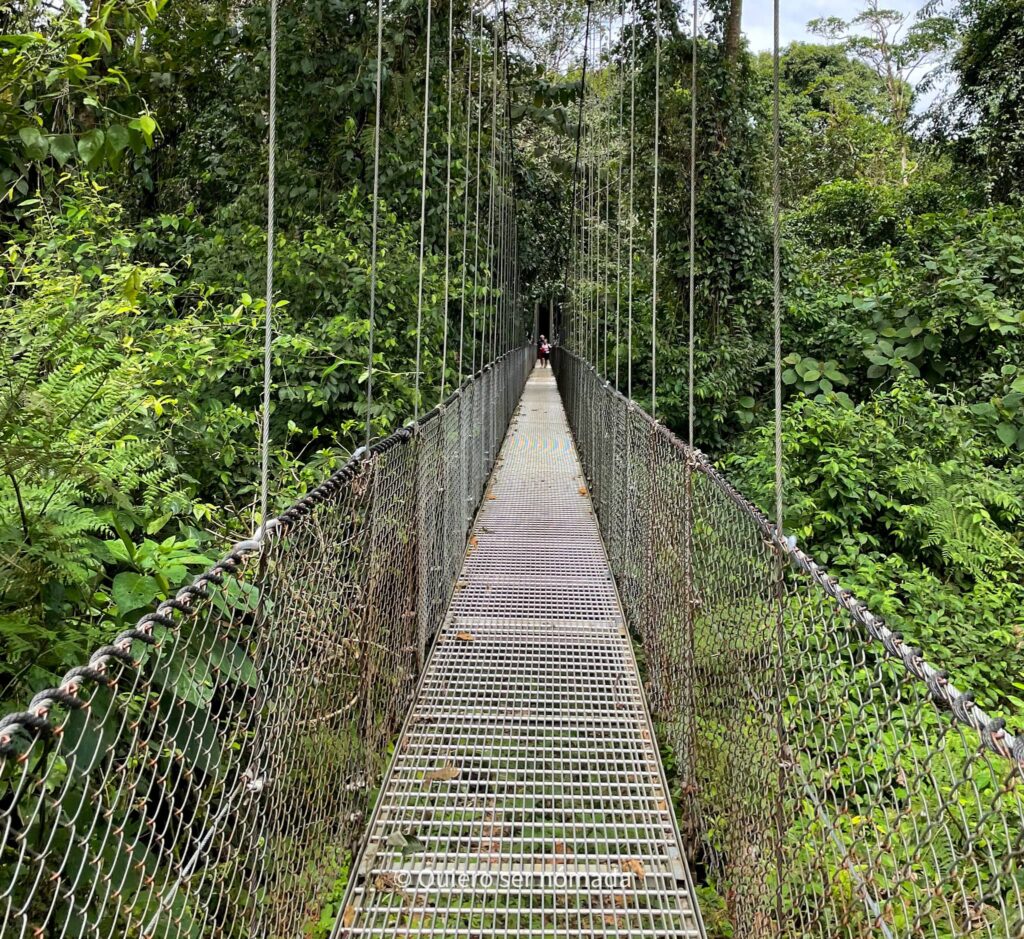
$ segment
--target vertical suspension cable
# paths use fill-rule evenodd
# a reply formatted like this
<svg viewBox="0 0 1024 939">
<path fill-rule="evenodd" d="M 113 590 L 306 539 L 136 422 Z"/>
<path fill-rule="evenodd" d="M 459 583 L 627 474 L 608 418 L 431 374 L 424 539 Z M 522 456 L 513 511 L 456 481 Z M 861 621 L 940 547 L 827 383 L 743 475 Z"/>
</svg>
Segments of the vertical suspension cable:
<svg viewBox="0 0 1024 939">
<path fill-rule="evenodd" d="M 780 0 L 774 0 L 773 5 L 772 171 L 772 241 L 773 263 L 773 342 L 774 364 L 774 427 L 775 471 L 775 521 L 779 537 L 783 537 L 783 497 L 782 396 L 781 315 L 780 217 L 781 213 L 780 174 Z"/>
<path fill-rule="evenodd" d="M 274 261 L 276 174 L 276 95 L 277 73 L 277 0 L 270 0 L 269 13 L 270 19 L 268 130 L 268 154 L 266 284 L 265 291 L 262 409 L 260 435 L 260 539 L 264 536 L 268 518 L 271 380 L 274 289 Z"/>
<path fill-rule="evenodd" d="M 480 87 L 476 102 L 476 163 L 475 186 L 474 243 L 474 267 L 471 328 L 472 332 L 472 375 L 477 372 L 476 357 L 477 336 L 476 331 L 479 273 L 479 235 L 480 191 L 483 83 L 483 10 L 480 14 L 480 28 L 478 48 L 478 82 Z M 481 367 L 483 355 L 481 353 Z"/>
<path fill-rule="evenodd" d="M 381 122 L 383 21 L 383 0 L 377 0 L 377 48 L 373 166 L 370 281 L 368 353 L 366 400 L 366 416 L 365 445 L 369 447 L 372 431 L 373 371 L 376 296 L 379 205 L 380 128 Z"/>
<path fill-rule="evenodd" d="M 690 175 L 689 210 L 689 259 L 688 282 L 689 305 L 688 318 L 688 441 L 690 448 L 694 447 L 695 421 L 695 378 L 694 374 L 695 360 L 695 242 L 696 172 L 697 94 L 697 63 L 699 30 L 698 26 L 699 0 L 693 0 L 692 39 L 690 155 L 689 165 Z"/>
<path fill-rule="evenodd" d="M 652 233 L 652 288 L 651 321 L 651 416 L 656 418 L 657 414 L 657 299 L 658 277 L 658 217 L 659 171 L 660 100 L 660 0 L 656 0 L 655 33 L 655 100 L 654 123 L 653 204 Z"/>
<path fill-rule="evenodd" d="M 628 269 L 627 320 L 627 399 L 632 400 L 632 383 L 633 359 L 632 344 L 633 322 L 633 284 L 634 262 L 634 191 L 635 169 L 635 55 L 636 5 L 634 0 L 632 11 L 632 20 L 630 34 L 630 121 L 629 144 L 629 223 L 628 250 L 629 256 Z"/>
<path fill-rule="evenodd" d="M 461 292 L 458 361 L 458 382 L 461 387 L 463 373 L 465 328 L 466 292 L 468 273 L 468 217 L 470 184 L 471 126 L 472 115 L 473 89 L 472 85 L 474 52 L 470 43 L 468 51 L 466 107 L 466 119 L 465 126 L 466 140 L 464 162 L 463 224 Z M 472 12 L 470 22 L 470 35 L 472 32 Z"/>
<path fill-rule="evenodd" d="M 491 48 L 492 68 L 490 147 L 488 214 L 487 264 L 488 282 L 488 300 L 485 304 L 485 326 L 490 325 L 490 344 L 488 348 L 489 361 L 494 361 L 496 344 L 497 306 L 497 295 L 495 285 L 495 247 L 494 243 L 496 186 L 498 173 L 497 158 L 496 120 L 497 104 L 497 29 L 495 24 L 492 29 L 492 44 Z M 490 314 L 488 325 L 488 310 Z"/>
<path fill-rule="evenodd" d="M 516 331 L 515 314 L 519 308 L 518 299 L 518 200 L 516 151 L 512 113 L 512 97 L 510 63 L 510 31 L 506 0 L 502 0 L 502 16 L 504 28 L 504 66 L 506 93 L 506 112 L 508 128 L 508 140 L 510 165 L 509 170 L 512 196 L 510 234 L 512 255 L 510 277 L 509 339 L 508 348 L 515 346 L 514 335 Z"/>
<path fill-rule="evenodd" d="M 616 214 L 616 293 L 615 316 L 615 390 L 620 391 L 620 329 L 622 272 L 621 265 L 622 185 L 623 155 L 621 151 L 624 129 L 624 101 L 625 93 L 624 70 L 624 55 L 620 41 L 619 54 L 619 71 L 618 80 L 619 101 L 617 179 Z M 620 30 L 619 34 L 620 38 L 625 27 L 625 2 L 620 2 L 619 10 Z"/>
<path fill-rule="evenodd" d="M 605 166 L 605 181 L 602 187 L 603 199 L 602 233 L 604 248 L 604 256 L 602 260 L 602 294 L 603 300 L 602 331 L 602 378 L 608 379 L 608 322 L 609 314 L 608 291 L 608 264 L 610 252 L 610 219 L 611 189 L 609 168 L 606 163 L 610 150 L 610 127 L 605 113 L 602 118 L 602 162 Z M 608 18 L 607 52 L 610 56 L 613 20 L 611 12 Z"/>
<path fill-rule="evenodd" d="M 584 114 L 591 17 L 591 0 L 587 0 L 584 42 L 574 163 L 572 189 L 570 203 L 570 223 L 568 227 L 570 245 L 565 274 L 565 286 L 568 291 L 570 269 L 574 266 L 572 258 L 577 257 L 582 261 L 582 234 L 580 242 L 576 242 L 575 233 L 578 181 Z M 571 308 L 572 315 L 573 351 L 579 353 L 577 332 L 580 318 L 580 304 L 574 296 Z M 583 198 L 580 192 L 580 215 L 583 216 Z"/>
<path fill-rule="evenodd" d="M 422 337 L 423 300 L 425 269 L 426 223 L 427 178 L 427 163 L 429 139 L 431 48 L 432 3 L 428 2 L 426 6 L 427 11 L 426 34 L 424 93 L 423 104 L 423 127 L 421 173 L 421 204 L 416 339 L 414 395 L 414 422 L 418 422 L 420 407 L 420 396 Z"/>
<path fill-rule="evenodd" d="M 443 301 L 443 328 L 439 403 L 445 399 L 449 325 L 451 203 L 452 129 L 453 81 L 454 0 L 449 0 L 448 11 L 448 35 L 446 89 L 446 174 L 445 197 L 445 263 Z"/>
</svg>

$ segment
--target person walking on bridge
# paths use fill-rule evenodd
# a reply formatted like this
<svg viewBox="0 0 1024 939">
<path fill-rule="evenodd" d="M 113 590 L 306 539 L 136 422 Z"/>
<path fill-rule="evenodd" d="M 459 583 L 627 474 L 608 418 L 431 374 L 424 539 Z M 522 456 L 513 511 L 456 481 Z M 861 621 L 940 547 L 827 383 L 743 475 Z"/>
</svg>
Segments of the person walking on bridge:
<svg viewBox="0 0 1024 939">
<path fill-rule="evenodd" d="M 551 348 L 549 343 L 545 336 L 541 334 L 538 346 L 538 357 L 542 367 L 547 367 L 549 353 Z"/>
</svg>

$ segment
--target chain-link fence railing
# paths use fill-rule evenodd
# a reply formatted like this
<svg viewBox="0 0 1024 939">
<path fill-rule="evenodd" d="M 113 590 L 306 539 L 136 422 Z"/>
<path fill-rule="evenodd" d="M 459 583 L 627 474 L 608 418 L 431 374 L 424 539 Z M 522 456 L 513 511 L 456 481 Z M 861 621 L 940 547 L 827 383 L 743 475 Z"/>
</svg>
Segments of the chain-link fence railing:
<svg viewBox="0 0 1024 939">
<path fill-rule="evenodd" d="M 419 423 L 373 445 L 268 525 L 264 539 L 238 543 L 224 560 L 65 675 L 59 686 L 36 694 L 26 711 L 0 718 L 0 933 L 5 939 L 111 937 L 265 939 L 314 935 L 326 899 L 336 893 L 388 758 L 388 748 L 413 697 L 426 649 L 440 624 L 464 553 L 469 523 L 534 359 L 532 346 L 503 356 Z"/>
<path fill-rule="evenodd" d="M 674 757 L 680 796 L 681 828 L 697 875 L 715 889 L 703 911 L 710 936 L 758 937 L 980 937 L 1020 939 L 1024 931 L 1024 736 L 1012 734 L 892 631 L 799 550 L 778 539 L 769 521 L 730 486 L 699 451 L 693 451 L 600 379 L 591 366 L 563 350 L 555 357 L 559 385 L 594 497 L 624 606 L 643 649 L 650 706 Z"/>
</svg>

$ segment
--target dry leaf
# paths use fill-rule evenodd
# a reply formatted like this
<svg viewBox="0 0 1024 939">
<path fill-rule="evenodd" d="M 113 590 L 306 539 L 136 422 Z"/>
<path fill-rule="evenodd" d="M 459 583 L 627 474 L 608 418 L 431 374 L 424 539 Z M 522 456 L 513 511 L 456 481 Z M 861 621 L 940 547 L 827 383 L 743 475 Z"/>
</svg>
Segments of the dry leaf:
<svg viewBox="0 0 1024 939">
<path fill-rule="evenodd" d="M 625 895 L 617 894 L 611 897 L 613 905 L 620 908 L 625 908 L 626 906 L 627 900 Z"/>
<path fill-rule="evenodd" d="M 478 539 L 475 535 L 470 537 L 469 541 L 470 545 L 474 547 L 478 545 Z"/>
<path fill-rule="evenodd" d="M 657 804 L 659 810 L 663 811 L 667 811 L 668 807 L 666 800 L 659 800 Z"/>
<path fill-rule="evenodd" d="M 456 634 L 456 638 L 463 641 L 475 641 L 475 637 L 472 633 L 465 631 L 461 631 Z"/>
<path fill-rule="evenodd" d="M 626 873 L 631 873 L 637 878 L 642 880 L 645 876 L 645 871 L 641 861 L 634 858 L 630 858 L 621 862 L 620 869 Z"/>
<path fill-rule="evenodd" d="M 496 496 L 492 493 L 490 493 L 486 496 L 487 500 L 496 500 Z"/>
<path fill-rule="evenodd" d="M 442 781 L 449 781 L 458 778 L 460 774 L 461 770 L 450 763 L 441 768 L 427 772 L 424 777 L 425 781 L 429 782 Z"/>
<path fill-rule="evenodd" d="M 618 927 L 622 925 L 623 917 L 612 914 L 604 914 L 604 920 L 605 924 L 611 926 Z"/>
<path fill-rule="evenodd" d="M 342 925 L 347 928 L 351 927 L 355 918 L 356 910 L 354 906 L 350 905 L 346 907 L 346 908 L 343 914 L 342 921 Z"/>
<path fill-rule="evenodd" d="M 396 892 L 402 892 L 402 887 L 397 875 L 390 873 L 380 873 L 375 877 L 373 882 L 375 889 L 383 891 Z"/>
<path fill-rule="evenodd" d="M 587 493 L 587 488 L 584 486 L 580 486 L 578 491 L 581 496 L 585 496 L 589 493 Z"/>
</svg>

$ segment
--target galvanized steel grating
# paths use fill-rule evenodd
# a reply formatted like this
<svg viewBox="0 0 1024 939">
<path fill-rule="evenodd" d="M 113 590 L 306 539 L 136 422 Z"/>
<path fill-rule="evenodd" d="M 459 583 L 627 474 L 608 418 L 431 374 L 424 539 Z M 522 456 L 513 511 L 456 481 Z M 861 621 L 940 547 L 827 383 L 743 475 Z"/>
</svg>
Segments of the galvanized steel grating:
<svg viewBox="0 0 1024 939">
<path fill-rule="evenodd" d="M 340 927 L 342 936 L 455 935 L 700 937 L 703 930 L 680 845 L 636 665 L 589 496 L 551 374 L 537 370 L 531 378 L 485 494 L 447 618 L 432 653 L 373 818 L 361 858 L 352 876 Z"/>
</svg>

